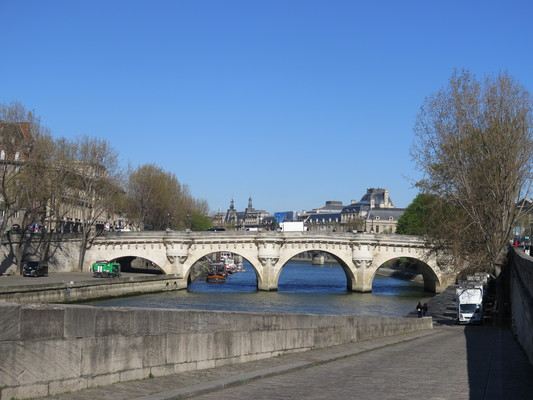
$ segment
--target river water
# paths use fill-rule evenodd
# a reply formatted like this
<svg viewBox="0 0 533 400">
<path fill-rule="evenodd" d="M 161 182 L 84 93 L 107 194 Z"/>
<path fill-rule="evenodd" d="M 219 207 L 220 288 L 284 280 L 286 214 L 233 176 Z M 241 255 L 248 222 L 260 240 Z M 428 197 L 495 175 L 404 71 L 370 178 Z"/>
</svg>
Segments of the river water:
<svg viewBox="0 0 533 400">
<path fill-rule="evenodd" d="M 377 275 L 374 279 L 372 293 L 358 293 L 346 291 L 347 281 L 344 271 L 338 264 L 327 264 L 323 266 L 317 266 L 304 262 L 288 262 L 281 272 L 277 292 L 258 291 L 256 287 L 256 275 L 252 267 L 245 260 L 244 265 L 246 271 L 230 275 L 226 282 L 217 284 L 198 281 L 191 283 L 187 290 L 176 291 L 99 301 L 88 303 L 94 306 L 108 307 L 112 306 L 181 309 L 243 311 L 284 313 L 369 315 L 386 316 L 404 316 L 413 310 L 418 302 L 427 302 L 435 295 L 424 291 L 421 284 Z"/>
</svg>

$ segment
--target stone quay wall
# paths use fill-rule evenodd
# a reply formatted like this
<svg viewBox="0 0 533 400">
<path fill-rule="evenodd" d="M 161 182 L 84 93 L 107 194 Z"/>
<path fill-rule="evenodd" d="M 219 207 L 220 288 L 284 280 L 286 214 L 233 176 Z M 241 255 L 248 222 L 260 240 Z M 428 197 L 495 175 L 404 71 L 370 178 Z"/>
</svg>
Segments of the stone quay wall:
<svg viewBox="0 0 533 400">
<path fill-rule="evenodd" d="M 31 304 L 0 303 L 0 400 L 45 396 L 123 381 L 175 374 L 185 371 L 202 369 L 272 357 L 282 353 L 302 351 L 368 339 L 383 337 L 432 328 L 432 318 L 409 318 L 321 315 L 310 315 L 174 310 L 131 308 L 106 308 L 76 305 Z"/>
<path fill-rule="evenodd" d="M 510 294 L 512 317 L 512 329 L 518 341 L 526 353 L 531 364 L 533 364 L 533 262 L 533 258 L 527 255 L 521 250 L 513 248 L 510 253 L 511 268 L 510 271 Z"/>
<path fill-rule="evenodd" d="M 183 279 L 179 279 L 172 275 L 154 275 L 149 276 L 118 278 L 90 278 L 78 281 L 37 284 L 33 282 L 27 285 L 19 286 L 0 286 L 0 302 L 27 303 L 69 303 L 104 298 L 126 296 L 186 289 L 186 283 Z"/>
</svg>

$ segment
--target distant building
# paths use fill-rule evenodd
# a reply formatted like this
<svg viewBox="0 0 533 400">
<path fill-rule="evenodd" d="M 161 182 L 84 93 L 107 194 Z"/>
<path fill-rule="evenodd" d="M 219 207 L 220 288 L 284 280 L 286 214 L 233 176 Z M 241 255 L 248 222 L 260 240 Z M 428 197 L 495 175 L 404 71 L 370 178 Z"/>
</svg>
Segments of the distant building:
<svg viewBox="0 0 533 400">
<path fill-rule="evenodd" d="M 359 225 L 363 222 L 362 227 L 364 232 L 381 233 L 395 233 L 398 219 L 406 209 L 395 207 L 389 195 L 388 189 L 376 188 L 370 188 L 359 202 L 353 202 L 342 210 L 341 215 L 341 223 L 346 227 L 355 226 L 351 229 L 361 230 Z"/>
<path fill-rule="evenodd" d="M 298 213 L 295 211 L 285 211 L 283 212 L 278 212 L 274 213 L 274 217 L 276 221 L 278 224 L 284 222 L 291 222 L 298 221 Z"/>
<path fill-rule="evenodd" d="M 256 210 L 253 206 L 251 196 L 248 200 L 248 207 L 243 211 L 237 211 L 235 208 L 233 199 L 231 200 L 229 209 L 228 209 L 224 218 L 223 224 L 226 229 L 230 229 L 241 230 L 261 228 L 263 227 L 266 221 L 269 221 L 274 218 L 265 210 Z"/>
<path fill-rule="evenodd" d="M 395 233 L 398 219 L 403 213 L 404 209 L 395 207 L 389 195 L 388 189 L 382 189 L 370 188 L 360 201 L 352 201 L 350 205 L 344 206 L 338 201 L 327 201 L 324 207 L 318 208 L 311 211 L 302 213 L 299 219 L 304 221 L 309 230 L 318 231 L 355 231 L 379 233 Z"/>
<path fill-rule="evenodd" d="M 344 207 L 341 201 L 331 201 L 327 201 L 323 207 L 316 208 L 310 211 L 305 211 L 300 214 L 299 220 L 304 221 L 309 230 L 318 231 L 339 231 L 342 229 L 341 222 L 341 213 Z"/>
</svg>

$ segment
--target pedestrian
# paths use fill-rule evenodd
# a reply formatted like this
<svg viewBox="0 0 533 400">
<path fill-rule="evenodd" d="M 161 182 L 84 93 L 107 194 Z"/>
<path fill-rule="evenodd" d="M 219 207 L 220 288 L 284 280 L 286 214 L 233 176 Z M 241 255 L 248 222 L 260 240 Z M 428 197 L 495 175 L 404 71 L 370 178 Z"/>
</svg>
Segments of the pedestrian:
<svg viewBox="0 0 533 400">
<path fill-rule="evenodd" d="M 416 307 L 416 311 L 417 311 L 418 318 L 421 318 L 422 316 L 422 306 L 420 302 L 419 301 Z"/>
<path fill-rule="evenodd" d="M 423 307 L 422 305 L 422 313 L 424 317 L 425 317 L 428 311 L 428 307 L 427 303 L 424 303 Z"/>
</svg>

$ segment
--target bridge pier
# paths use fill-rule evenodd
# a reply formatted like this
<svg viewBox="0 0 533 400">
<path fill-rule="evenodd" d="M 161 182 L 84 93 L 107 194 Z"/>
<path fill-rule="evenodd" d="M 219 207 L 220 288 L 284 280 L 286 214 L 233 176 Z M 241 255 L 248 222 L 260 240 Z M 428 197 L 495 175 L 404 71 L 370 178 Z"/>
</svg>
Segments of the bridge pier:
<svg viewBox="0 0 533 400">
<path fill-rule="evenodd" d="M 365 282 L 366 283 L 363 283 L 352 285 L 351 289 L 350 287 L 349 289 L 353 292 L 367 293 L 372 292 L 372 285 L 371 281 L 370 284 Z"/>
<path fill-rule="evenodd" d="M 274 265 L 276 264 L 278 260 L 274 258 L 260 258 L 262 269 L 260 273 L 257 273 L 258 277 L 258 290 L 263 291 L 277 291 L 278 287 L 277 274 L 273 271 L 275 271 Z"/>
<path fill-rule="evenodd" d="M 364 293 L 372 291 L 372 282 L 373 274 L 370 268 L 374 262 L 373 247 L 368 243 L 354 245 L 352 249 L 352 261 L 355 268 L 352 268 L 352 272 L 355 278 L 352 283 L 352 287 L 347 288 L 352 291 Z"/>
<path fill-rule="evenodd" d="M 355 276 L 350 285 L 350 280 L 347 281 L 349 285 L 348 290 L 355 292 L 365 293 L 372 291 L 372 281 L 373 275 L 369 269 L 372 263 L 372 260 L 364 260 L 360 259 L 354 261 L 355 267 L 354 276 Z"/>
</svg>

